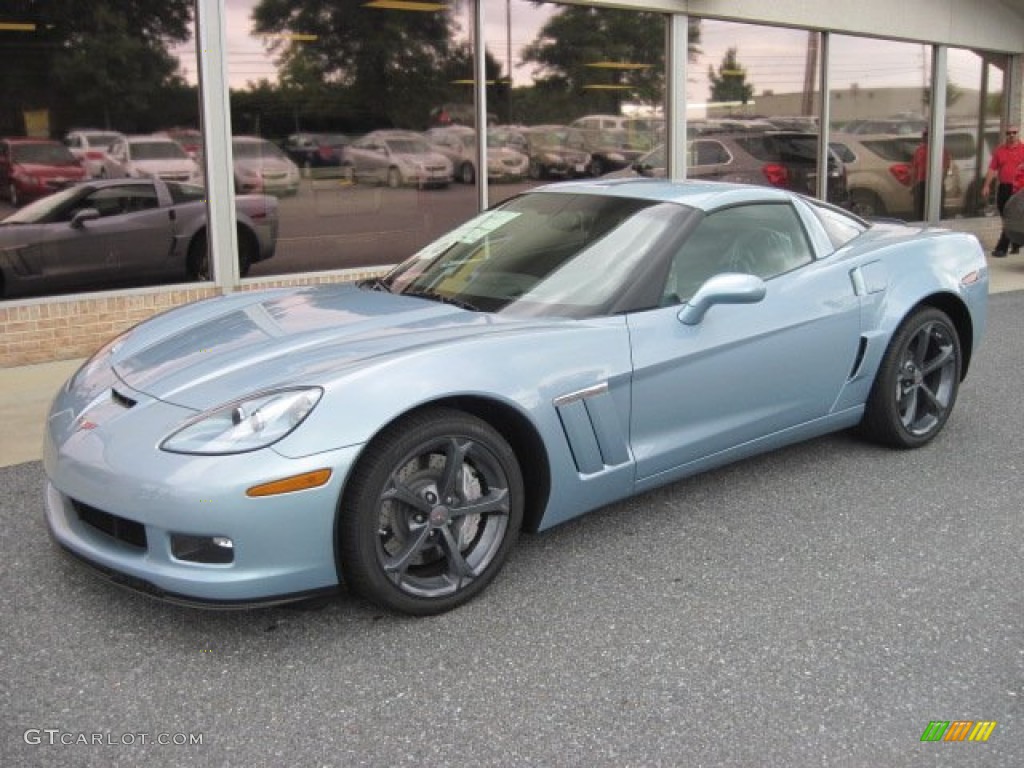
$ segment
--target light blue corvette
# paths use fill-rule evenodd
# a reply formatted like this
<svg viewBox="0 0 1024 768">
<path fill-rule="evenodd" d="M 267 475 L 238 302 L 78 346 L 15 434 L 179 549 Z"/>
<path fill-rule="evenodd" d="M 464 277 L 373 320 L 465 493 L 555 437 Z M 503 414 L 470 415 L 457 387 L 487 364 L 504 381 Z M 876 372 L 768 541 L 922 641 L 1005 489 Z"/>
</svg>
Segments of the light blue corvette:
<svg viewBox="0 0 1024 768">
<path fill-rule="evenodd" d="M 362 284 L 236 294 L 187 306 L 154 318 L 106 345 L 68 383 L 52 405 L 45 446 L 47 520 L 54 539 L 69 553 L 115 581 L 169 600 L 219 607 L 298 600 L 346 585 L 352 592 L 396 611 L 426 615 L 450 609 L 477 595 L 500 570 L 521 529 L 541 530 L 616 500 L 728 462 L 836 430 L 857 427 L 868 437 L 899 447 L 917 447 L 934 438 L 948 418 L 986 321 L 988 275 L 982 249 L 973 236 L 892 224 L 870 224 L 824 204 L 770 188 L 647 180 L 599 180 L 542 187 L 483 213 L 376 280 Z"/>
</svg>

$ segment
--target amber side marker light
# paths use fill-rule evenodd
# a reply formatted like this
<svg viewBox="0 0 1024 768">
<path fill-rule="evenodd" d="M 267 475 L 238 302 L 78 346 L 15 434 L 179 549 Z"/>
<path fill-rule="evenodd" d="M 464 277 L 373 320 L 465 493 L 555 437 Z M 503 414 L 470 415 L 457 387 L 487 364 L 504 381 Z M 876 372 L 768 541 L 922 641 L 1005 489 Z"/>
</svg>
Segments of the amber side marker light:
<svg viewBox="0 0 1024 768">
<path fill-rule="evenodd" d="M 331 469 L 321 469 L 251 487 L 245 492 L 248 497 L 261 497 L 277 495 L 320 487 L 328 482 L 332 474 Z"/>
<path fill-rule="evenodd" d="M 961 277 L 960 282 L 962 286 L 967 286 L 978 282 L 982 276 L 982 272 L 979 270 L 974 270 Z"/>
</svg>

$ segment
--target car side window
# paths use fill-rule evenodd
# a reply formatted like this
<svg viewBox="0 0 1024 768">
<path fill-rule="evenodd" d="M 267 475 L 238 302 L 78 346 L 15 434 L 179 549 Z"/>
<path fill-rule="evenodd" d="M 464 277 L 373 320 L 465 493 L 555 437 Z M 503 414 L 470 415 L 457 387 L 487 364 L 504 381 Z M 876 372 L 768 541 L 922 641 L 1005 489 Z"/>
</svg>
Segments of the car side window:
<svg viewBox="0 0 1024 768">
<path fill-rule="evenodd" d="M 789 203 L 766 203 L 737 206 L 709 213 L 685 241 L 673 259 L 663 294 L 662 305 L 668 305 L 687 301 L 704 282 L 715 275 L 725 273 L 747 273 L 769 280 L 813 261 L 813 251 L 797 213 Z"/>
</svg>

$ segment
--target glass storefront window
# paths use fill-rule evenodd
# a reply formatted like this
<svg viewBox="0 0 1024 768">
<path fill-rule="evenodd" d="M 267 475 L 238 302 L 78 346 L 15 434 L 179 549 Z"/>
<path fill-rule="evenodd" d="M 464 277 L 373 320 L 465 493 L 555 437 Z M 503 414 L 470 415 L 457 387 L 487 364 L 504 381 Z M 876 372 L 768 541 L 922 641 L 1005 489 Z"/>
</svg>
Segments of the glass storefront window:
<svg viewBox="0 0 1024 768">
<path fill-rule="evenodd" d="M 819 162 L 818 137 L 820 36 L 818 32 L 704 19 L 699 22 L 696 50 L 692 45 L 687 88 L 688 146 L 687 177 L 781 187 L 817 197 L 820 164 L 826 167 L 828 200 L 842 204 L 847 197 L 843 163 L 831 152 L 825 164 Z"/>
<path fill-rule="evenodd" d="M 890 217 L 911 220 L 922 216 L 914 207 L 923 205 L 922 195 L 915 195 L 914 156 L 928 122 L 928 97 L 931 78 L 931 47 L 922 45 L 833 34 L 830 39 L 830 144 L 846 165 L 850 200 L 853 210 L 866 217 Z M 962 205 L 962 193 L 947 183 L 946 205 Z"/>
<path fill-rule="evenodd" d="M 18 298 L 186 281 L 185 259 L 176 236 L 206 217 L 201 193 L 195 201 L 190 190 L 201 189 L 202 175 L 196 158 L 199 117 L 198 89 L 195 84 L 194 7 L 193 0 L 169 0 L 160 4 L 94 3 L 87 14 L 73 4 L 29 3 L 22 14 L 6 12 L 0 34 L 0 190 L 0 298 Z M 167 211 L 188 197 L 177 218 L 170 219 Z"/>
</svg>

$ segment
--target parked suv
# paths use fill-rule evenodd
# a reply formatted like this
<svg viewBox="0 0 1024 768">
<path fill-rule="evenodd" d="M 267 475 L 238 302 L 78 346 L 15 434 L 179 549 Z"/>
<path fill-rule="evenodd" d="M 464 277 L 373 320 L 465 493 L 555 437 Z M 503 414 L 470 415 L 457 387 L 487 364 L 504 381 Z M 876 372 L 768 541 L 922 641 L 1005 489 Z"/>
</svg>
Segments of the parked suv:
<svg viewBox="0 0 1024 768">
<path fill-rule="evenodd" d="M 754 134 L 708 134 L 688 142 L 688 178 L 779 187 L 814 196 L 816 192 L 817 164 L 817 135 L 813 133 L 774 131 Z M 633 176 L 664 177 L 666 173 L 666 158 L 663 146 L 659 146 L 633 163 L 631 167 L 607 176 Z M 828 163 L 828 201 L 840 205 L 849 205 L 845 166 L 834 150 L 830 148 Z"/>
<path fill-rule="evenodd" d="M 843 161 L 846 167 L 850 204 L 852 210 L 865 218 L 880 217 L 892 217 L 910 220 L 916 217 L 913 198 L 911 160 L 920 141 L 920 136 L 884 134 L 879 135 L 834 133 L 831 137 L 830 145 Z M 943 214 L 961 210 L 964 202 L 963 189 L 957 159 L 953 159 L 944 181 Z"/>
</svg>

